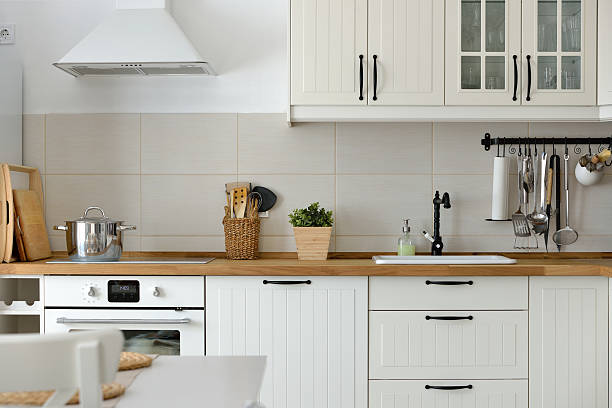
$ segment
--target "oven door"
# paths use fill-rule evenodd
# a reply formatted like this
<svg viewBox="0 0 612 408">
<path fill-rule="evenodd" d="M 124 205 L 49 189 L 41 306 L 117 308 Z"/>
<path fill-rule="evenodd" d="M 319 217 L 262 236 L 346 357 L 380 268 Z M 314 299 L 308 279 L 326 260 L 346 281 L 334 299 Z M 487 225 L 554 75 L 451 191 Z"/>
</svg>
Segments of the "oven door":
<svg viewBox="0 0 612 408">
<path fill-rule="evenodd" d="M 147 354 L 204 356 L 204 310 L 184 310 L 178 311 L 170 309 L 156 310 L 126 309 L 96 309 L 45 309 L 45 333 L 51 333 L 108 328 L 115 328 L 122 331 L 125 338 L 124 351 L 132 351 Z"/>
</svg>

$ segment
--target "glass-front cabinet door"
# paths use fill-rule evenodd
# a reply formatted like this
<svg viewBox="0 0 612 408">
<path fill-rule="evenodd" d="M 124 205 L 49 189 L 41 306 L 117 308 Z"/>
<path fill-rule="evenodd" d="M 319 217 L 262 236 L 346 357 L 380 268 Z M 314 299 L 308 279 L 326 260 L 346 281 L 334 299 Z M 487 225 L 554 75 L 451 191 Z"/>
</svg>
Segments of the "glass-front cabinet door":
<svg viewBox="0 0 612 408">
<path fill-rule="evenodd" d="M 521 52 L 521 0 L 447 0 L 446 61 L 446 105 L 520 105 L 521 95 Z"/>
<path fill-rule="evenodd" d="M 596 105 L 596 70 L 597 0 L 523 0 L 523 105 Z"/>
</svg>

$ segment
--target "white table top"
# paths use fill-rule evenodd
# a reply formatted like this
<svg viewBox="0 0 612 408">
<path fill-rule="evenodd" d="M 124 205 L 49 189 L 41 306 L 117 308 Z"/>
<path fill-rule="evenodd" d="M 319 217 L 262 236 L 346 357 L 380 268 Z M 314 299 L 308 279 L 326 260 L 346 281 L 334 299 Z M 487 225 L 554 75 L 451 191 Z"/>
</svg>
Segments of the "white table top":
<svg viewBox="0 0 612 408">
<path fill-rule="evenodd" d="M 144 407 L 206 407 L 243 408 L 246 402 L 256 400 L 261 385 L 265 367 L 265 357 L 224 357 L 160 356 L 153 361 L 152 366 L 139 374 L 117 404 L 117 408 Z"/>
</svg>

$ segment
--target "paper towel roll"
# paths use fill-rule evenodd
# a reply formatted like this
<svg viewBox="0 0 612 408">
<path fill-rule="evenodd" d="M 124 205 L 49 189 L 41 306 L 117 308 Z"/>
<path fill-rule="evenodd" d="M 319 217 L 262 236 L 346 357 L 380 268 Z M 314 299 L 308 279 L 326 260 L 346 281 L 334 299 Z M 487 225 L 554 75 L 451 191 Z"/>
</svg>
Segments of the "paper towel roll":
<svg viewBox="0 0 612 408">
<path fill-rule="evenodd" d="M 506 157 L 494 157 L 493 176 L 492 199 L 492 207 L 491 220 L 507 220 L 508 218 L 509 172 L 510 158 Z"/>
</svg>

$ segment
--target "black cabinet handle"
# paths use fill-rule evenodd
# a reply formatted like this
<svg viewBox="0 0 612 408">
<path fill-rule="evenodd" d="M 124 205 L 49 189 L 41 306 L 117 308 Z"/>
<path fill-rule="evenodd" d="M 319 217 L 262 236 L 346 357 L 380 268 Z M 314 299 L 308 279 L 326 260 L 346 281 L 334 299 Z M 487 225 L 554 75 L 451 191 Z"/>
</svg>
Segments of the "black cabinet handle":
<svg viewBox="0 0 612 408">
<path fill-rule="evenodd" d="M 287 285 L 293 285 L 306 284 L 310 285 L 312 283 L 311 280 L 299 281 L 280 281 L 273 280 L 275 281 L 267 280 L 263 280 L 263 284 Z"/>
<path fill-rule="evenodd" d="M 515 101 L 517 101 L 517 97 L 518 79 L 518 74 L 517 55 L 513 55 L 514 65 L 514 91 L 512 100 Z"/>
<path fill-rule="evenodd" d="M 472 280 L 466 281 L 434 281 L 426 280 L 425 283 L 427 285 L 445 285 L 449 286 L 464 285 L 473 285 L 474 282 Z"/>
<path fill-rule="evenodd" d="M 373 55 L 373 98 L 372 98 L 375 102 L 378 98 L 377 97 L 377 81 L 378 83 L 377 76 L 377 55 Z"/>
<path fill-rule="evenodd" d="M 426 321 L 427 320 L 442 320 L 446 321 L 465 320 L 473 320 L 473 316 L 472 315 L 466 316 L 430 316 L 429 315 L 425 316 Z"/>
<path fill-rule="evenodd" d="M 528 65 L 528 87 L 527 92 L 526 101 L 530 101 L 531 100 L 531 96 L 530 96 L 532 80 L 531 63 L 531 57 L 532 56 L 528 55 L 526 57 Z"/>
<path fill-rule="evenodd" d="M 474 387 L 470 384 L 466 385 L 456 386 L 441 386 L 425 385 L 425 389 L 430 390 L 428 389 L 439 390 L 456 390 L 467 389 L 471 389 Z"/>
<path fill-rule="evenodd" d="M 363 55 L 359 55 L 360 64 L 359 73 L 359 91 L 360 93 L 359 100 L 363 100 L 363 74 Z"/>
</svg>

